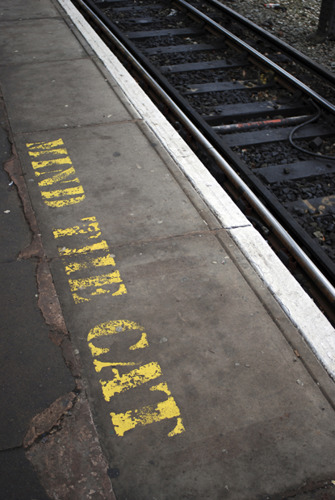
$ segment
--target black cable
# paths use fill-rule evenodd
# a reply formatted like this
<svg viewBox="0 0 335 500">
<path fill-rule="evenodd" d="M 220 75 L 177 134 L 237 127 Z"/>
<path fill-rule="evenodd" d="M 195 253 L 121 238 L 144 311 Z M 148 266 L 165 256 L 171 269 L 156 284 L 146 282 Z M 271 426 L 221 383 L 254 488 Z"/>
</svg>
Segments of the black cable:
<svg viewBox="0 0 335 500">
<path fill-rule="evenodd" d="M 289 136 L 289 141 L 292 147 L 293 147 L 306 154 L 314 156 L 317 158 L 321 159 L 334 160 L 335 162 L 335 157 L 333 156 L 316 153 L 313 152 L 305 149 L 297 145 L 293 140 L 293 135 L 301 128 L 315 121 L 320 117 L 321 113 L 321 111 L 317 104 L 314 101 L 310 100 L 310 102 L 315 108 L 317 112 L 316 113 L 313 117 L 309 119 L 305 122 L 296 126 L 291 132 Z"/>
</svg>

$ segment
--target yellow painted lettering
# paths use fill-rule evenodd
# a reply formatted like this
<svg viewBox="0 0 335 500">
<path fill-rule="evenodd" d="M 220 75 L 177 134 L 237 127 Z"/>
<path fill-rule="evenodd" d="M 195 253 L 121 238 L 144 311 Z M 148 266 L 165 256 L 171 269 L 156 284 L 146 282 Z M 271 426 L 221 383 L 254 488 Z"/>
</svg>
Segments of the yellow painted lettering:
<svg viewBox="0 0 335 500">
<path fill-rule="evenodd" d="M 41 191 L 42 198 L 46 199 L 47 200 L 53 198 L 58 198 L 62 196 L 70 196 L 84 193 L 83 187 L 82 186 L 79 186 L 71 188 L 66 188 L 61 190 L 45 191 Z"/>
<path fill-rule="evenodd" d="M 61 138 L 59 139 L 54 141 L 48 142 L 44 142 L 26 143 L 26 146 L 29 150 L 34 151 L 49 151 L 64 145 L 64 143 L 62 139 Z"/>
<path fill-rule="evenodd" d="M 90 300 L 90 298 L 99 295 L 112 293 L 112 297 L 113 296 L 119 295 L 127 293 L 126 287 L 122 284 L 122 280 L 120 276 L 119 271 L 115 270 L 114 272 L 102 275 L 87 278 L 77 279 L 70 279 L 69 281 L 71 292 L 73 292 L 73 297 L 76 303 L 85 302 Z M 78 294 L 78 290 L 82 291 L 90 288 L 93 290 L 89 291 L 89 297 L 84 297 Z M 119 287 L 113 294 L 111 288 L 103 288 L 111 285 L 120 284 Z"/>
<path fill-rule="evenodd" d="M 48 172 L 39 172 L 39 169 L 45 169 L 49 167 L 56 167 L 66 165 L 72 165 L 71 159 L 67 156 L 64 158 L 60 158 L 49 160 L 37 161 L 33 161 L 31 162 L 32 166 L 35 171 L 35 176 L 39 176 L 44 174 Z"/>
<path fill-rule="evenodd" d="M 46 205 L 51 207 L 58 208 L 70 205 L 78 204 L 85 199 L 85 193 L 80 196 L 73 197 L 71 195 L 84 193 L 82 186 L 79 186 L 74 188 L 67 188 L 62 190 L 46 191 L 41 192 L 42 198 Z M 58 200 L 49 200 L 52 198 L 59 198 L 63 196 L 69 196 L 69 198 L 62 199 Z"/>
<path fill-rule="evenodd" d="M 141 349 L 147 347 L 148 347 L 149 343 L 148 345 L 147 334 L 144 332 L 143 332 L 140 340 L 135 344 L 129 347 L 129 350 L 134 350 Z"/>
<path fill-rule="evenodd" d="M 77 255 L 81 255 L 90 253 L 95 251 L 102 250 L 109 250 L 107 242 L 104 240 L 100 241 L 100 242 L 85 246 L 81 248 L 71 248 L 63 247 L 58 249 L 60 256 L 64 257 L 68 256 Z"/>
<path fill-rule="evenodd" d="M 35 158 L 39 157 L 43 155 L 53 155 L 57 156 L 62 155 L 67 155 L 67 150 L 64 148 L 56 148 L 47 150 L 27 151 L 31 157 Z"/>
<path fill-rule="evenodd" d="M 65 148 L 61 147 L 65 144 L 61 138 L 55 141 L 47 142 L 27 143 L 28 153 L 35 159 L 32 162 L 32 167 L 37 177 L 44 177 L 39 182 L 39 187 L 50 186 L 56 184 L 80 184 L 76 186 L 58 190 L 46 191 L 41 192 L 42 199 L 47 206 L 54 208 L 59 208 L 80 203 L 85 199 L 84 190 L 80 183 L 79 179 L 76 175 L 75 170 Z M 64 157 L 55 158 L 44 160 L 35 160 L 42 155 L 64 155 Z"/>
<path fill-rule="evenodd" d="M 92 356 L 95 357 L 102 355 L 100 354 L 108 353 L 110 349 L 108 348 L 100 348 L 95 346 L 91 343 L 87 344 L 89 345 L 91 352 Z"/>
<path fill-rule="evenodd" d="M 137 425 L 143 426 L 169 419 L 176 418 L 177 422 L 174 428 L 167 434 L 170 438 L 185 431 L 184 425 L 180 416 L 180 411 L 165 382 L 164 382 L 150 388 L 151 391 L 163 391 L 168 397 L 165 401 L 161 402 L 156 405 L 151 405 L 143 407 L 139 409 L 130 410 L 124 413 L 117 413 L 111 412 L 111 418 L 115 431 L 118 436 L 123 436 L 128 431 L 135 428 Z"/>
<path fill-rule="evenodd" d="M 61 229 L 53 229 L 54 238 L 56 239 L 69 236 L 78 235 L 88 235 L 88 238 L 95 239 L 101 236 L 101 232 L 96 217 L 90 217 L 82 218 L 80 224 L 72 227 Z"/>
<path fill-rule="evenodd" d="M 128 348 L 131 350 L 134 350 L 140 348 L 144 348 L 148 346 L 147 335 L 144 331 L 144 329 L 142 326 L 135 322 L 127 320 L 115 320 L 99 324 L 91 329 L 87 337 L 93 358 L 109 351 L 109 349 L 107 348 L 102 349 L 95 347 L 91 340 L 105 336 L 106 336 L 135 331 L 141 331 L 141 338 L 138 342 Z"/>
<path fill-rule="evenodd" d="M 119 288 L 113 293 L 112 292 L 112 296 L 119 296 L 125 294 L 127 294 L 127 292 L 126 288 L 124 284 L 120 284 Z"/>
<path fill-rule="evenodd" d="M 46 205 L 51 207 L 54 208 L 59 208 L 71 205 L 77 204 L 84 200 L 85 199 L 85 195 L 79 197 L 64 199 L 65 200 L 49 201 L 44 200 Z"/>
<path fill-rule="evenodd" d="M 122 366 L 134 366 L 140 363 L 130 362 L 102 362 L 98 360 L 94 360 L 93 362 L 96 372 L 100 372 L 103 368 L 107 367 Z"/>
<path fill-rule="evenodd" d="M 52 185 L 58 183 L 78 183 L 79 185 L 79 178 L 74 178 L 68 179 L 71 175 L 75 175 L 75 171 L 73 167 L 71 167 L 63 171 L 60 171 L 51 177 L 44 178 L 44 179 L 38 182 L 38 185 L 42 187 L 45 186 Z"/>
<path fill-rule="evenodd" d="M 135 369 L 125 374 L 120 375 L 118 370 L 114 368 L 112 370 L 114 376 L 113 380 L 107 381 L 100 381 L 104 398 L 107 402 L 116 394 L 135 388 L 161 376 L 162 374 L 160 366 L 156 362 L 152 362 Z"/>
<path fill-rule="evenodd" d="M 116 265 L 114 260 L 110 255 L 100 257 L 91 259 L 87 259 L 86 261 L 80 262 L 72 262 L 65 266 L 65 271 L 68 275 L 74 272 L 93 267 L 99 267 L 112 266 L 114 267 Z"/>
</svg>

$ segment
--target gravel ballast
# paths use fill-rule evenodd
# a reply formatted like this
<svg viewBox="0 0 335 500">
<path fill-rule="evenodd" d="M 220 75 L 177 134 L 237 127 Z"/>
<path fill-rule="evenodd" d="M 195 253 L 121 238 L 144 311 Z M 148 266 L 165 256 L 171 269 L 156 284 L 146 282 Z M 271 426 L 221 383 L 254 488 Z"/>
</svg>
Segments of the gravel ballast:
<svg viewBox="0 0 335 500">
<path fill-rule="evenodd" d="M 314 38 L 318 25 L 321 4 L 321 0 L 287 0 L 267 2 L 262 2 L 258 0 L 227 0 L 222 3 L 249 19 L 279 38 L 283 40 L 315 61 L 333 71 L 335 70 L 335 41 L 328 40 L 317 42 Z M 265 6 L 273 4 L 277 6 L 276 8 L 269 8 Z"/>
</svg>

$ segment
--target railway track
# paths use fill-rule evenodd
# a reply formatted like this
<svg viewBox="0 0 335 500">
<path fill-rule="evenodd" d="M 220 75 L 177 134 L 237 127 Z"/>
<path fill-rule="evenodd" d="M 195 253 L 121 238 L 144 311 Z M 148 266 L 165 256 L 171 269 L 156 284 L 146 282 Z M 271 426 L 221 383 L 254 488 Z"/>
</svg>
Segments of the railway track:
<svg viewBox="0 0 335 500">
<path fill-rule="evenodd" d="M 193 146 L 203 155 L 210 154 L 209 167 L 212 172 L 236 200 L 246 214 L 263 232 L 274 247 L 278 238 L 285 244 L 279 251 L 288 264 L 307 270 L 311 283 L 316 283 L 328 305 L 324 305 L 328 315 L 334 320 L 335 284 L 335 76 L 328 71 L 216 1 L 155 0 L 72 0 L 92 23 L 96 23 L 103 37 L 114 45 L 114 49 L 144 73 L 144 83 L 161 92 L 156 101 L 163 103 L 165 109 L 172 105 L 172 119 L 193 135 Z M 201 146 L 194 145 L 199 139 Z"/>
</svg>

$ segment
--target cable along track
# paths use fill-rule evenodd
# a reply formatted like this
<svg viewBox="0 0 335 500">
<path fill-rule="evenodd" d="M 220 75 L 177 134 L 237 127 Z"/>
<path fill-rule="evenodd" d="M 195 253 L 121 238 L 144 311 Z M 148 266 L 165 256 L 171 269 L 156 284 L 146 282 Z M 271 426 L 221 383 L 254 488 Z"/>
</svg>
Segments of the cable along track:
<svg viewBox="0 0 335 500">
<path fill-rule="evenodd" d="M 298 261 L 311 260 L 312 276 L 316 268 L 316 280 L 333 304 L 335 299 L 335 106 L 312 88 L 289 73 L 287 69 L 303 64 L 302 72 L 306 81 L 309 63 L 306 57 L 299 62 L 297 56 L 292 63 L 291 55 L 278 48 L 277 42 L 261 39 L 257 42 L 257 29 L 252 36 L 252 47 L 199 9 L 205 10 L 210 3 L 211 16 L 217 2 L 197 2 L 197 8 L 184 0 L 106 0 L 102 1 L 84 0 L 72 0 L 88 16 L 93 13 L 107 26 L 106 30 L 121 41 L 124 50 L 131 54 L 188 119 L 195 123 L 202 135 L 233 168 L 235 180 L 241 178 L 247 204 L 257 196 L 265 207 L 285 229 L 289 233 L 288 240 L 294 240 L 303 249 L 301 258 L 299 249 L 293 253 Z M 325 70 L 322 81 L 326 81 L 325 88 L 335 95 L 333 75 Z M 314 83 L 319 68 L 310 61 L 311 79 Z M 267 221 L 273 229 L 276 225 L 270 214 Z M 255 49 L 258 44 L 267 55 Z"/>
</svg>

